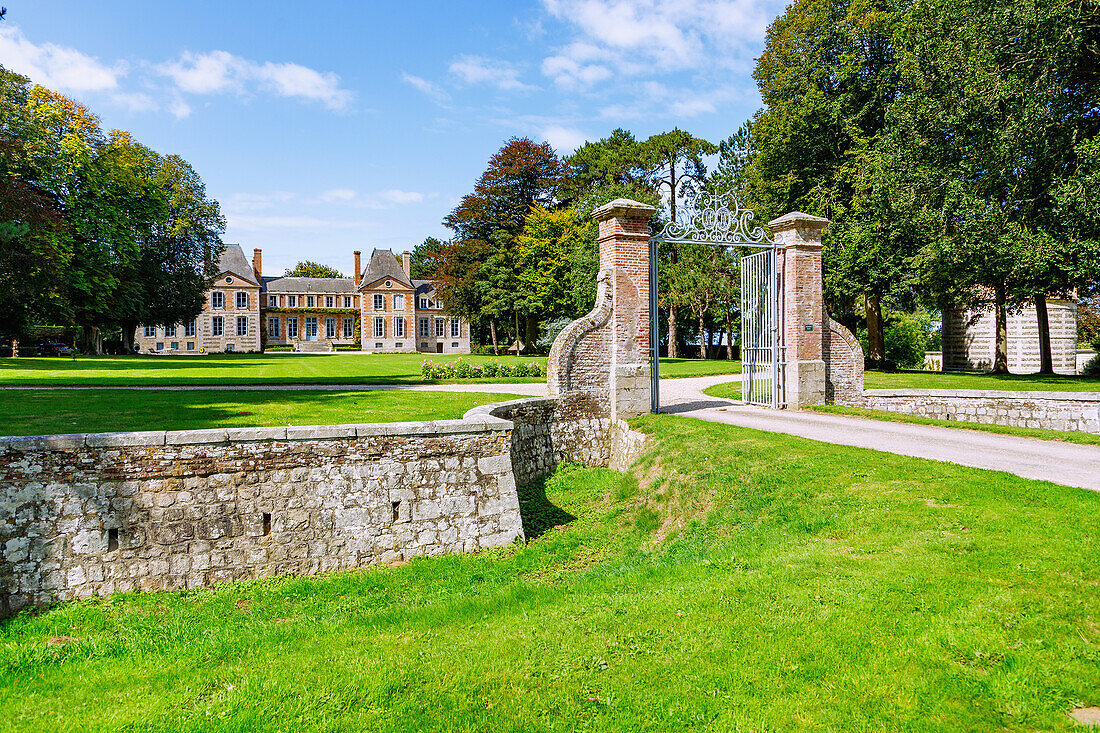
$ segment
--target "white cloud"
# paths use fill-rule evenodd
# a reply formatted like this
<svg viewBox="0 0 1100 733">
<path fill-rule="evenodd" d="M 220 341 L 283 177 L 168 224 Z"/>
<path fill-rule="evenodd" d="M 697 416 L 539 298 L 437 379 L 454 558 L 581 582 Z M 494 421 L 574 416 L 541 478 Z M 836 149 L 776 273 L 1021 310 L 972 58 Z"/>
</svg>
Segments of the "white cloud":
<svg viewBox="0 0 1100 733">
<path fill-rule="evenodd" d="M 243 95 L 259 89 L 274 93 L 279 96 L 320 102 L 328 109 L 337 110 L 346 108 L 354 97 L 353 93 L 340 87 L 340 78 L 332 72 L 322 72 L 294 63 L 254 62 L 221 50 L 196 54 L 186 50 L 177 60 L 157 65 L 157 71 L 170 79 L 180 91 L 193 94 L 237 93 Z"/>
<path fill-rule="evenodd" d="M 234 212 L 244 212 L 265 210 L 280 204 L 284 204 L 298 197 L 295 193 L 284 191 L 277 191 L 272 193 L 260 194 L 242 192 L 233 194 L 222 201 L 223 208 L 228 211 Z"/>
<path fill-rule="evenodd" d="M 329 218 L 291 215 L 285 216 L 236 215 L 230 214 L 227 218 L 229 227 L 246 231 L 258 231 L 274 229 L 315 229 L 319 230 L 332 229 L 366 229 L 370 227 L 370 222 L 359 220 L 336 220 Z"/>
<path fill-rule="evenodd" d="M 612 77 L 612 70 L 605 65 L 596 63 L 587 63 L 576 55 L 560 54 L 545 58 L 542 65 L 542 73 L 549 77 L 559 86 L 569 89 L 578 88 L 583 89 Z"/>
<path fill-rule="evenodd" d="M 423 193 L 403 191 L 396 189 L 392 189 L 378 193 L 378 197 L 384 201 L 394 204 L 402 204 L 419 203 L 423 201 L 425 197 Z"/>
<path fill-rule="evenodd" d="M 353 92 L 341 88 L 339 76 L 331 72 L 319 72 L 304 66 L 292 63 L 276 63 L 268 62 L 257 68 L 256 76 L 267 86 L 273 89 L 280 95 L 286 97 L 295 97 L 320 102 L 327 108 L 333 110 L 345 109 L 354 98 Z"/>
<path fill-rule="evenodd" d="M 356 190 L 345 188 L 337 188 L 322 192 L 320 196 L 320 200 L 326 203 L 345 202 L 354 199 L 357 195 Z"/>
<path fill-rule="evenodd" d="M 541 137 L 545 140 L 559 153 L 570 153 L 586 142 L 586 136 L 578 130 L 558 125 L 554 125 L 544 128 L 540 133 Z"/>
<path fill-rule="evenodd" d="M 783 0 L 544 0 L 545 7 L 552 15 L 575 26 L 590 44 L 616 52 L 628 52 L 649 60 L 643 67 L 676 68 L 699 68 L 730 55 L 742 54 L 761 39 L 769 21 L 785 4 Z"/>
<path fill-rule="evenodd" d="M 160 73 L 170 78 L 181 91 L 196 94 L 207 94 L 231 91 L 243 91 L 241 78 L 248 72 L 244 61 L 225 51 L 215 51 L 203 54 L 194 54 L 186 50 L 178 60 L 159 65 L 157 69 Z"/>
<path fill-rule="evenodd" d="M 180 96 L 176 96 L 169 108 L 171 113 L 178 119 L 179 119 L 189 116 L 191 112 L 191 108 Z"/>
<path fill-rule="evenodd" d="M 745 97 L 748 90 L 730 91 L 729 80 L 750 70 L 771 18 L 783 9 L 786 0 L 542 0 L 549 14 L 565 24 L 568 32 L 564 44 L 545 57 L 540 70 L 560 88 L 583 91 L 616 92 L 620 98 L 602 108 L 599 115 L 610 120 L 666 115 L 685 117 L 718 112 L 727 102 Z M 670 85 L 690 92 L 682 97 L 655 81 L 663 76 L 679 75 L 679 81 Z"/>
<path fill-rule="evenodd" d="M 126 74 L 126 65 L 120 62 L 110 65 L 103 64 L 97 59 L 76 50 L 49 43 L 38 45 L 27 39 L 17 26 L 0 28 L 0 62 L 6 67 L 28 77 L 34 82 L 56 91 L 73 92 L 108 91 L 119 87 L 119 79 Z"/>
<path fill-rule="evenodd" d="M 461 55 L 450 64 L 449 70 L 464 81 L 471 84 L 488 84 L 496 87 L 502 91 L 526 91 L 534 87 L 519 81 L 519 70 L 513 65 L 507 62 L 474 55 Z"/>
<path fill-rule="evenodd" d="M 417 76 L 403 72 L 401 76 L 402 81 L 409 84 L 418 90 L 436 101 L 441 103 L 448 100 L 449 96 L 439 85 Z"/>
<path fill-rule="evenodd" d="M 110 96 L 116 104 L 127 108 L 130 112 L 149 112 L 158 110 L 160 107 L 159 103 L 146 93 L 117 93 Z"/>
</svg>

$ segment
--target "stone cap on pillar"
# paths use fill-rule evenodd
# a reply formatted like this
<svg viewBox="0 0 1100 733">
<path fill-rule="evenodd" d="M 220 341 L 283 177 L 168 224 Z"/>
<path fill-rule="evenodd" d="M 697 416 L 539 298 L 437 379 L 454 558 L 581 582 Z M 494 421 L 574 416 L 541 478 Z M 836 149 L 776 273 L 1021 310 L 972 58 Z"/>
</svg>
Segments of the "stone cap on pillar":
<svg viewBox="0 0 1100 733">
<path fill-rule="evenodd" d="M 648 221 L 656 211 L 655 207 L 647 204 L 624 198 L 619 198 L 600 206 L 592 212 L 592 218 L 597 221 L 604 221 L 611 218 L 640 218 Z"/>
<path fill-rule="evenodd" d="M 801 212 L 791 212 L 777 218 L 767 223 L 768 227 L 774 232 L 779 232 L 794 229 L 815 229 L 820 230 L 830 223 L 828 219 L 821 217 L 811 215 Z"/>
</svg>

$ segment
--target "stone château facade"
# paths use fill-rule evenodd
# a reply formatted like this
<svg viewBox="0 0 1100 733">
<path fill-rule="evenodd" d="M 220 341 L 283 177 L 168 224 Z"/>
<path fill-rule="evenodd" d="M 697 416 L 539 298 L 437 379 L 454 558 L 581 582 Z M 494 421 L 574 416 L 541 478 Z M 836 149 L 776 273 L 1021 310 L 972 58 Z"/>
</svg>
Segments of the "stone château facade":
<svg viewBox="0 0 1100 733">
<path fill-rule="evenodd" d="M 411 254 L 404 251 L 400 262 L 391 250 L 374 250 L 365 270 L 361 267 L 360 252 L 354 252 L 354 278 L 323 278 L 262 276 L 262 251 L 256 248 L 250 264 L 240 245 L 226 245 L 219 263 L 219 272 L 208 289 L 203 312 L 191 323 L 172 326 L 142 326 L 137 329 L 134 342 L 141 353 L 184 354 L 261 351 L 271 346 L 291 346 L 300 351 L 333 351 L 337 346 L 360 347 L 363 351 L 443 353 L 470 353 L 470 324 L 443 311 L 432 281 L 411 279 Z"/>
</svg>

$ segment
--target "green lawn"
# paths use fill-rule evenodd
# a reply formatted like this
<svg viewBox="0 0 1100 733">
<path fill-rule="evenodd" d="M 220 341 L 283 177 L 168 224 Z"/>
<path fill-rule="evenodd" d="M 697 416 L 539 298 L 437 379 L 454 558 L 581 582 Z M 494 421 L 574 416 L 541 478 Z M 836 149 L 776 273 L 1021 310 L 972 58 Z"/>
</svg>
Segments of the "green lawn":
<svg viewBox="0 0 1100 733">
<path fill-rule="evenodd" d="M 663 357 L 660 360 L 660 374 L 662 378 L 672 378 L 734 374 L 741 374 L 741 361 L 687 359 L 681 358 L 672 359 Z"/>
<path fill-rule="evenodd" d="M 88 390 L 24 390 L 0 393 L 0 435 L 33 435 L 58 433 L 196 429 L 201 428 L 364 423 L 460 418 L 465 411 L 478 405 L 514 399 L 514 394 L 376 391 L 263 390 L 259 391 L 219 390 L 164 391 L 159 390 L 92 389 Z"/>
<path fill-rule="evenodd" d="M 521 492 L 529 543 L 472 555 L 418 560 L 405 567 L 230 584 L 202 591 L 126 595 L 53 607 L 0 624 L 0 730 L 278 731 L 825 730 L 994 731 L 1073 730 L 1067 711 L 1100 701 L 1100 495 L 996 473 L 668 416 L 647 416 L 636 424 L 656 437 L 632 476 L 570 466 Z"/>
<path fill-rule="evenodd" d="M 892 389 L 896 388 L 929 389 L 1019 390 L 1036 391 L 1100 391 L 1100 377 L 1033 375 L 994 375 L 982 373 L 907 371 L 889 373 L 869 370 L 865 374 L 865 389 Z"/>
<path fill-rule="evenodd" d="M 461 358 L 471 362 L 502 361 L 507 363 L 535 360 L 545 369 L 546 357 L 425 355 L 421 354 L 338 354 L 244 354 L 189 356 L 149 356 L 54 358 L 0 358 L 0 385 L 66 385 L 101 386 L 176 385 L 313 384 L 381 384 L 421 382 L 421 363 L 426 357 L 436 361 L 451 361 Z M 671 359 L 662 361 L 662 377 L 679 377 L 740 372 L 740 363 L 717 360 Z M 464 381 L 507 383 L 544 381 L 545 377 L 497 378 Z"/>
</svg>

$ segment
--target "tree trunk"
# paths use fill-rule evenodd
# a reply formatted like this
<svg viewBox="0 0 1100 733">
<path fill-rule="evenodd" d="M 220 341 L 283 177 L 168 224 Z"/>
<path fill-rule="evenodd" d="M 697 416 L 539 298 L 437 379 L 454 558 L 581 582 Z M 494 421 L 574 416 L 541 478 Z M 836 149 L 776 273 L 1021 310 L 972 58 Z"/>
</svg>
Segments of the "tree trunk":
<svg viewBox="0 0 1100 733">
<path fill-rule="evenodd" d="M 518 356 L 522 353 L 523 345 L 521 341 L 520 320 L 520 315 L 518 311 L 514 312 L 515 326 L 515 335 L 516 355 Z"/>
<path fill-rule="evenodd" d="M 495 319 L 490 319 L 490 330 L 494 356 L 499 356 L 499 351 L 496 328 L 495 323 Z"/>
<path fill-rule="evenodd" d="M 1040 374 L 1054 374 L 1052 358 L 1049 321 L 1046 298 L 1045 294 L 1038 294 L 1035 299 L 1039 342 L 1040 362 Z"/>
<path fill-rule="evenodd" d="M 728 312 L 726 316 L 727 351 L 727 360 L 732 361 L 734 360 L 733 340 L 733 319 L 732 312 Z"/>
<path fill-rule="evenodd" d="M 1006 296 L 1004 286 L 1000 286 L 995 289 L 995 305 L 996 335 L 994 361 L 991 372 L 995 374 L 1008 374 L 1007 357 L 1008 342 L 1007 337 L 1007 317 Z"/>
<path fill-rule="evenodd" d="M 538 340 L 538 319 L 532 316 L 528 316 L 525 320 L 526 337 L 525 344 L 527 351 L 534 351 Z"/>
<path fill-rule="evenodd" d="M 102 346 L 100 333 L 98 327 L 86 325 L 82 327 L 81 343 L 85 353 L 89 354 L 98 355 L 102 355 Z"/>
<path fill-rule="evenodd" d="M 864 295 L 864 303 L 868 334 L 868 359 L 876 366 L 881 366 L 885 359 L 885 350 L 880 300 L 877 293 L 866 291 Z"/>
<path fill-rule="evenodd" d="M 674 306 L 669 306 L 668 311 L 668 339 L 667 358 L 678 358 L 677 341 L 677 325 L 678 309 Z"/>
<path fill-rule="evenodd" d="M 699 341 L 699 359 L 707 359 L 707 343 L 705 331 L 704 319 L 701 314 L 698 318 L 698 327 L 699 331 L 698 335 Z"/>
<path fill-rule="evenodd" d="M 133 354 L 134 335 L 136 331 L 136 324 L 133 328 L 123 326 L 121 337 L 123 352 L 125 354 Z"/>
</svg>

